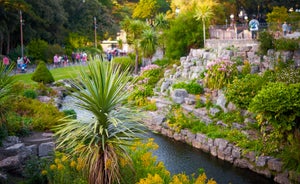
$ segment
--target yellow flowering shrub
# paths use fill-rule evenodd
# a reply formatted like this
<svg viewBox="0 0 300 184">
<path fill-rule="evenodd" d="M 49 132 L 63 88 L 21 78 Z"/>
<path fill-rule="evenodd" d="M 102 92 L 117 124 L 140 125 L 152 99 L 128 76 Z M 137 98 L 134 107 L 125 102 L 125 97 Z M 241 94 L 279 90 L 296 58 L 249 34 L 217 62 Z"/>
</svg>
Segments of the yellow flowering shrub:
<svg viewBox="0 0 300 184">
<path fill-rule="evenodd" d="M 47 176 L 49 183 L 68 184 L 72 181 L 72 183 L 77 184 L 87 184 L 87 180 L 85 176 L 85 174 L 83 170 L 84 162 L 82 159 L 78 158 L 73 158 L 69 156 L 62 153 L 56 152 L 55 157 L 52 164 L 50 164 L 47 169 L 46 167 L 44 170 L 43 169 L 41 174 Z"/>
</svg>

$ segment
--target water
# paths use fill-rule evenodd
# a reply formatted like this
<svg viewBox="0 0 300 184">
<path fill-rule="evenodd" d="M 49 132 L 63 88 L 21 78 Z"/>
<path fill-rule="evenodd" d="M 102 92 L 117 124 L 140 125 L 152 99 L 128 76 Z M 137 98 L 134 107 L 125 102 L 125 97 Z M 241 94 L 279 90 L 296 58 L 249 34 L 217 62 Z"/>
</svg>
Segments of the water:
<svg viewBox="0 0 300 184">
<path fill-rule="evenodd" d="M 193 173 L 197 174 L 199 169 L 199 168 L 203 168 L 208 178 L 214 178 L 217 182 L 219 184 L 273 184 L 273 181 L 246 169 L 236 168 L 232 164 L 228 163 L 201 151 L 201 150 L 192 147 L 184 143 L 176 141 L 164 136 L 150 132 L 147 134 L 148 138 L 154 138 L 155 142 L 159 145 L 159 149 L 154 151 L 152 155 L 157 156 L 157 161 L 162 161 L 168 170 L 173 174 L 184 173 L 189 175 Z M 64 102 L 62 110 L 67 109 L 73 109 L 76 111 L 78 119 L 86 121 L 93 116 L 89 113 L 78 109 L 74 106 L 75 100 L 68 96 L 64 99 Z"/>
<path fill-rule="evenodd" d="M 198 174 L 199 168 L 203 168 L 208 178 L 213 178 L 219 184 L 274 184 L 273 180 L 269 179 L 250 171 L 251 170 L 238 168 L 227 162 L 216 158 L 211 155 L 184 143 L 177 141 L 159 134 L 149 132 L 148 138 L 154 138 L 155 142 L 159 145 L 159 149 L 154 151 L 153 155 L 157 156 L 157 161 L 162 161 L 167 169 L 173 174 L 184 173 L 189 175 L 193 173 Z"/>
</svg>

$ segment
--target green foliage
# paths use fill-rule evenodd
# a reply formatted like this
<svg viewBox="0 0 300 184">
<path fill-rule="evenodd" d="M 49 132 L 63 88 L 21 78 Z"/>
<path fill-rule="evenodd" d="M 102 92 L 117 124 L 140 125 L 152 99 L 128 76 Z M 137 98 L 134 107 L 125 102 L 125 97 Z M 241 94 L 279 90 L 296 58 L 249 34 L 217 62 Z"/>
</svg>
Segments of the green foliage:
<svg viewBox="0 0 300 184">
<path fill-rule="evenodd" d="M 203 35 L 202 27 L 195 23 L 194 13 L 192 12 L 188 12 L 183 14 L 180 13 L 177 18 L 170 23 L 170 29 L 166 31 L 166 56 L 169 58 L 174 59 L 182 57 L 180 56 L 188 55 L 190 48 L 196 48 L 203 47 Z"/>
<path fill-rule="evenodd" d="M 208 63 L 207 68 L 207 72 L 204 81 L 205 86 L 211 89 L 221 89 L 227 86 L 238 74 L 238 72 L 235 64 L 232 62 L 228 60 L 218 60 L 220 59 Z"/>
<path fill-rule="evenodd" d="M 275 39 L 274 39 L 272 34 L 266 31 L 262 31 L 261 33 L 260 31 L 260 37 L 259 35 L 258 41 L 260 42 L 259 46 L 259 50 L 260 54 L 265 55 L 269 49 L 273 49 L 275 48 L 274 41 L 275 43 Z"/>
<path fill-rule="evenodd" d="M 242 109 L 247 109 L 254 96 L 260 91 L 262 87 L 265 83 L 264 78 L 257 74 L 248 74 L 243 78 L 239 79 L 235 78 L 232 83 L 228 85 L 226 91 L 225 95 L 227 100 L 234 103 L 236 106 Z"/>
<path fill-rule="evenodd" d="M 284 166 L 287 169 L 295 171 L 299 173 L 300 173 L 300 151 L 299 153 L 300 147 L 300 134 L 299 130 L 296 130 L 295 136 L 290 135 L 288 138 L 288 144 L 287 144 L 279 155 L 279 159 L 280 158 L 283 160 Z"/>
<path fill-rule="evenodd" d="M 283 68 L 278 71 L 277 70 L 274 74 L 276 78 L 275 80 L 279 82 L 283 82 L 287 84 L 293 84 L 300 83 L 300 68 L 296 69 L 289 66 L 284 68 Z"/>
<path fill-rule="evenodd" d="M 46 159 L 40 159 L 36 156 L 32 156 L 29 160 L 26 161 L 24 169 L 24 175 L 25 179 L 24 184 L 46 184 L 48 183 L 47 179 L 42 173 L 43 168 L 47 165 L 48 160 Z"/>
<path fill-rule="evenodd" d="M 275 45 L 275 49 L 278 51 L 294 51 L 298 49 L 299 49 L 299 38 L 298 40 L 296 39 L 280 38 L 278 39 L 276 39 L 274 45 Z"/>
<path fill-rule="evenodd" d="M 128 97 L 129 102 L 133 102 L 135 105 L 139 106 L 143 106 L 149 103 L 147 97 L 155 95 L 154 94 L 152 87 L 149 85 L 136 85 L 133 90 L 132 94 Z"/>
<path fill-rule="evenodd" d="M 161 67 L 164 67 L 170 64 L 171 63 L 173 62 L 171 60 L 167 58 L 162 58 L 164 59 L 158 59 L 153 62 L 155 64 Z"/>
<path fill-rule="evenodd" d="M 142 70 L 141 74 L 138 78 L 138 82 L 146 83 L 146 84 L 151 86 L 154 87 L 156 83 L 160 80 L 163 75 L 163 70 L 159 67 L 155 65 L 149 65 L 145 67 Z"/>
<path fill-rule="evenodd" d="M 204 88 L 198 83 L 197 84 L 196 80 L 192 80 L 192 81 L 187 83 L 185 82 L 181 82 L 173 84 L 172 87 L 175 89 L 183 89 L 188 90 L 186 91 L 190 94 L 202 94 L 204 92 Z"/>
<path fill-rule="evenodd" d="M 22 97 L 16 97 L 12 103 L 12 108 L 17 114 L 23 118 L 31 118 L 31 121 L 29 125 L 33 130 L 40 130 L 42 131 L 51 129 L 53 126 L 59 124 L 58 120 L 64 117 L 64 114 L 57 109 L 56 107 L 51 104 L 45 103 L 43 103 L 35 99 L 33 99 Z"/>
<path fill-rule="evenodd" d="M 280 23 L 282 23 L 288 19 L 288 12 L 286 7 L 282 6 L 281 7 L 275 6 L 272 11 L 273 12 L 267 13 L 267 22 L 270 23 L 269 29 L 270 28 L 272 30 L 280 30 L 281 32 L 281 28 Z M 279 23 L 279 25 L 277 24 L 275 23 Z"/>
<path fill-rule="evenodd" d="M 130 58 L 132 57 L 127 56 L 123 56 L 121 57 L 115 57 L 113 58 L 113 62 L 119 65 L 120 65 L 122 71 L 123 70 L 124 70 L 129 67 L 131 72 L 132 71 L 133 71 L 135 66 L 135 62 L 134 59 Z"/>
<path fill-rule="evenodd" d="M 8 135 L 22 136 L 26 136 L 29 135 L 32 130 L 32 119 L 29 117 L 23 117 L 14 112 L 11 112 L 7 114 L 7 121 L 6 126 L 8 133 Z"/>
<path fill-rule="evenodd" d="M 48 45 L 47 50 L 45 53 L 45 58 L 37 58 L 37 60 L 42 60 L 47 62 L 48 63 L 53 63 L 53 56 L 56 54 L 61 55 L 65 54 L 65 52 L 64 48 L 63 48 L 59 45 L 57 44 L 53 44 L 55 45 Z"/>
<path fill-rule="evenodd" d="M 76 114 L 75 110 L 71 109 L 67 109 L 69 110 L 64 110 L 62 111 L 65 115 L 66 116 L 70 117 L 72 119 L 77 119 L 77 112 Z"/>
<path fill-rule="evenodd" d="M 31 78 L 33 81 L 38 82 L 45 84 L 51 83 L 54 82 L 54 79 L 51 73 L 48 69 L 45 63 L 46 62 L 40 61 L 37 67 L 37 68 L 33 74 Z"/>
<path fill-rule="evenodd" d="M 83 168 L 84 164 L 82 159 L 80 158 L 76 158 L 76 157 L 65 154 L 66 153 L 55 152 L 55 156 L 48 164 L 44 166 L 42 171 L 40 173 L 44 175 L 48 179 L 49 183 L 65 184 L 69 184 L 71 180 L 73 184 L 88 184 L 88 182 Z"/>
<path fill-rule="evenodd" d="M 249 106 L 249 110 L 257 114 L 258 114 L 257 118 L 262 128 L 267 127 L 270 123 L 273 127 L 275 129 L 271 132 L 266 132 L 267 134 L 266 141 L 271 139 L 275 142 L 273 145 L 278 146 L 278 144 L 286 139 L 288 134 L 294 133 L 295 125 L 295 120 L 297 116 L 300 116 L 300 83 L 294 84 L 287 84 L 280 82 L 270 83 L 261 90 L 253 99 Z"/>
<path fill-rule="evenodd" d="M 26 98 L 36 99 L 37 98 L 37 94 L 35 90 L 27 89 L 29 90 L 25 90 L 23 94 L 23 96 L 28 97 Z"/>
<path fill-rule="evenodd" d="M 36 59 L 43 60 L 47 60 L 46 55 L 46 54 L 48 50 L 48 43 L 46 41 L 39 39 L 35 39 L 30 42 L 29 42 L 27 46 L 28 54 L 33 60 L 38 60 Z"/>
</svg>

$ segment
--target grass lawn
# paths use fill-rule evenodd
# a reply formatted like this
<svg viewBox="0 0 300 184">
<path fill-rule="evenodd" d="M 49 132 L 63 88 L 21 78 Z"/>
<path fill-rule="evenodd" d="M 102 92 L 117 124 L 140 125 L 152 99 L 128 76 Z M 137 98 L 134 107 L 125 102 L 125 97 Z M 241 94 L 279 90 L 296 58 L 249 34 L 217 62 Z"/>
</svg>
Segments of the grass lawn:
<svg viewBox="0 0 300 184">
<path fill-rule="evenodd" d="M 87 67 L 82 65 L 78 65 L 76 66 L 72 66 L 59 68 L 51 69 L 50 71 L 52 74 L 55 80 L 55 81 L 63 79 L 74 78 L 77 76 L 78 76 L 80 69 L 83 69 Z M 16 81 L 22 82 L 25 84 L 33 84 L 37 83 L 31 80 L 31 75 L 32 77 L 33 73 L 23 73 L 21 74 L 17 74 L 15 75 L 16 79 Z"/>
</svg>

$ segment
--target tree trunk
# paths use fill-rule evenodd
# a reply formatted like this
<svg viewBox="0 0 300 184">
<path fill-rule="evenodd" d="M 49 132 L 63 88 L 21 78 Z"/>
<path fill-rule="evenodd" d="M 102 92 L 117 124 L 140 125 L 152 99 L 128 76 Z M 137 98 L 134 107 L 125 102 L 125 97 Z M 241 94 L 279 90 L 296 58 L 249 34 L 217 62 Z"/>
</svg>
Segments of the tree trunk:
<svg viewBox="0 0 300 184">
<path fill-rule="evenodd" d="M 135 57 L 135 69 L 134 73 L 137 74 L 138 74 L 138 63 L 139 57 L 138 53 L 139 55 L 138 49 L 135 49 L 136 56 Z"/>
</svg>

